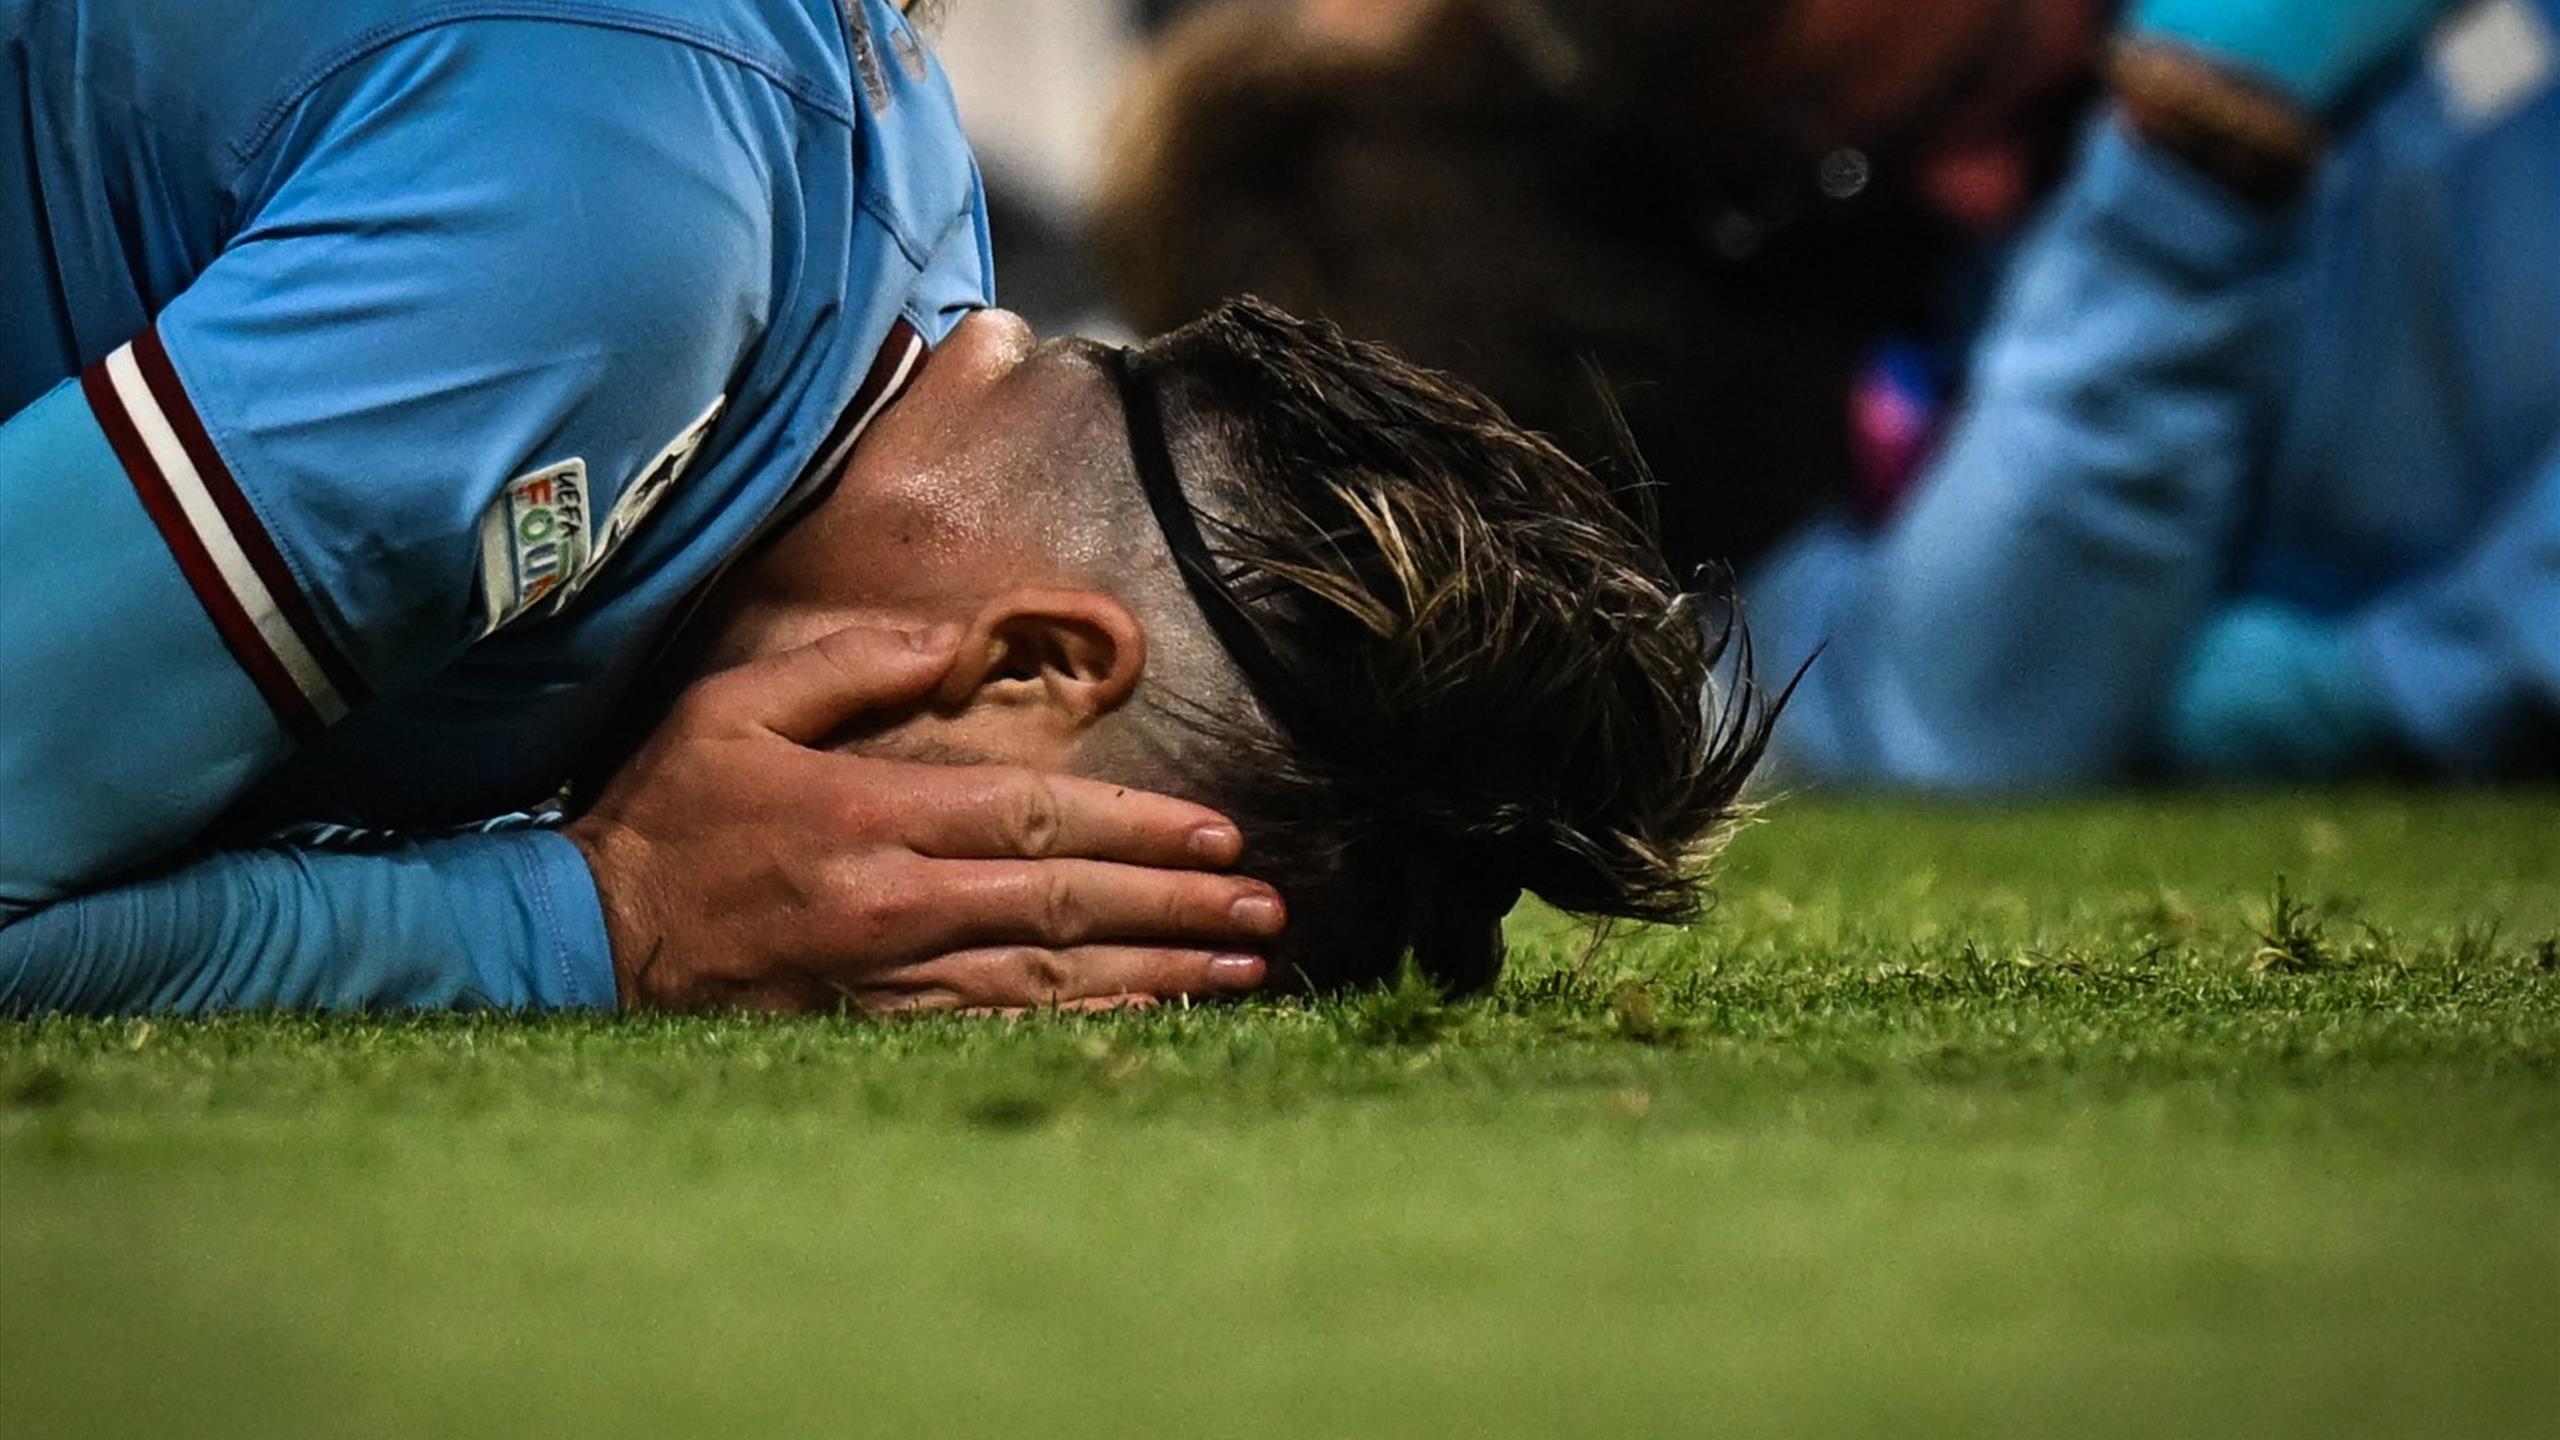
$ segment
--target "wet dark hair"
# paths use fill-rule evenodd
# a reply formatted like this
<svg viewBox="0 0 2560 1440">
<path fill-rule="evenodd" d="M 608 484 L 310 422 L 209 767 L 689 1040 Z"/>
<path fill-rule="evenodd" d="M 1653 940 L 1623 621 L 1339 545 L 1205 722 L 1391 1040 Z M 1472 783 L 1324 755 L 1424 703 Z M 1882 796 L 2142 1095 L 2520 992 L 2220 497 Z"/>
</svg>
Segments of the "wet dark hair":
<svg viewBox="0 0 2560 1440">
<path fill-rule="evenodd" d="M 1704 861 L 1733 827 L 1777 709 L 1749 683 L 1747 645 L 1736 628 L 1706 626 L 1639 519 L 1644 508 L 1459 382 L 1320 324 L 1244 299 L 1135 351 L 1135 372 L 1174 429 L 1224 462 L 1181 480 L 1223 590 L 1297 698 L 1253 716 L 1190 707 L 1175 719 L 1211 733 L 1215 769 L 1184 786 L 1238 819 L 1250 840 L 1245 869 L 1275 883 L 1292 906 L 1293 926 L 1276 970 L 1309 986 L 1355 983 L 1387 974 L 1407 950 L 1440 983 L 1460 991 L 1490 984 L 1503 963 L 1498 924 L 1524 889 L 1567 911 L 1598 917 L 1678 922 L 1698 913 Z M 1742 683 L 1711 704 L 1710 675 L 1730 644 L 1741 645 Z"/>
</svg>

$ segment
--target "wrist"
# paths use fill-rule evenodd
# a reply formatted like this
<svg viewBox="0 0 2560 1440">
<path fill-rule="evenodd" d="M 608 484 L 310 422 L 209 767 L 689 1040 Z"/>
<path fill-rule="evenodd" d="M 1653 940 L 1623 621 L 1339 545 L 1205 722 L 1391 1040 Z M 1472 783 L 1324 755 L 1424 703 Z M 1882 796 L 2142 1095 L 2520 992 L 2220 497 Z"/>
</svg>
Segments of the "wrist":
<svg viewBox="0 0 2560 1440">
<path fill-rule="evenodd" d="M 615 823 L 588 814 L 570 823 L 560 831 L 580 852 L 592 877 L 602 916 L 618 1007 L 626 1011 L 645 1007 L 645 981 L 662 933 L 649 919 L 648 910 L 631 879 L 631 833 Z"/>
<path fill-rule="evenodd" d="M 2327 133 L 2319 121 L 2280 92 L 2219 65 L 2201 53 L 2170 42 L 2136 37 L 2120 41 L 2110 57 L 2109 75 L 2127 126 L 2144 144 L 2173 156 L 2243 199 L 2268 207 L 2289 204 L 2305 190 L 2327 146 Z"/>
</svg>

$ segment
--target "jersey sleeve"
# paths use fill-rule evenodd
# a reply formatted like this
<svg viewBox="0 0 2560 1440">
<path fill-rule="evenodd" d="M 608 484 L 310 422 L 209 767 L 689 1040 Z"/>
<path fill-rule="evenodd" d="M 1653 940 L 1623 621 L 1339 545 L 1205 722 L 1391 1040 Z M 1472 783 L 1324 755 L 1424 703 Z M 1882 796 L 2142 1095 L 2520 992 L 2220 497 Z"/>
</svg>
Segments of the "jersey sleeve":
<svg viewBox="0 0 2560 1440">
<path fill-rule="evenodd" d="M 219 852 L 53 904 L 0 927 L 0 1015 L 206 1014 L 240 1009 L 350 1012 L 469 1009 L 534 1012 L 613 1008 L 617 992 L 609 958 L 586 938 L 603 927 L 583 859 L 569 840 L 555 833 L 530 829 L 425 839 L 368 836 L 359 845 L 283 844 Z"/>
<path fill-rule="evenodd" d="M 763 326 L 775 280 L 774 168 L 787 162 L 788 103 L 728 61 L 656 37 L 575 25 L 473 23 L 427 30 L 352 62 L 271 122 L 241 173 L 246 218 L 227 247 L 146 331 L 0 430 L 0 673 L 21 697 L 0 744 L 0 914 L 43 902 L 184 842 L 288 750 L 368 697 L 431 677 L 487 631 L 569 598 L 622 492 L 691 456 Z"/>
<path fill-rule="evenodd" d="M 2283 314 L 2282 271 L 2296 231 L 2287 215 L 2256 211 L 2108 126 L 2045 231 L 2029 245 L 1978 360 L 1968 407 L 1905 511 L 1877 535 L 1814 531 L 1780 552 L 1747 589 L 1764 653 L 1788 669 L 1826 646 L 1796 693 L 1778 739 L 1780 763 L 1810 778 L 1971 790 L 2084 784 L 2119 773 L 2145 752 L 2181 661 L 2209 613 L 2246 503 L 2250 461 L 2264 418 L 2254 366 Z"/>
</svg>

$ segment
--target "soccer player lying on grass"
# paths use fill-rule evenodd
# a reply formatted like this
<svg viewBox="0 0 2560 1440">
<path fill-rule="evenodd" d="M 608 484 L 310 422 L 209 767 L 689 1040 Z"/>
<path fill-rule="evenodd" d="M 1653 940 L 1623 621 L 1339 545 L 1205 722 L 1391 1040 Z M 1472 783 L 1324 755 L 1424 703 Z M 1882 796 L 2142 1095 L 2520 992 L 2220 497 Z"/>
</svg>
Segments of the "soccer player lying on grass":
<svg viewBox="0 0 2560 1440">
<path fill-rule="evenodd" d="M 0 926 L 191 845 L 260 836 L 285 819 L 429 828 L 518 808 L 552 792 L 616 715 L 655 646 L 714 576 L 801 505 L 954 324 L 991 301 L 984 204 L 947 83 L 898 4 L 871 0 L 0 0 L 0 686 Z M 1045 937 L 1053 912 L 1113 934 L 1265 891 L 1222 870 L 1242 843 L 1219 816 L 1106 786 L 1048 787 L 1083 860 L 1033 856 L 1000 787 L 950 769 L 841 755 L 803 783 L 807 795 L 874 798 L 754 817 L 776 889 L 844 891 L 838 926 L 925 947 L 992 930 Z M 457 838 L 356 867 L 380 911 L 442 921 L 485 966 L 477 991 L 496 1004 L 585 1005 L 612 1000 L 597 877 L 567 838 L 536 831 Z M 1009 890 L 957 870 L 876 874 L 918 836 L 967 827 L 978 853 L 1033 861 Z M 1167 985 L 1182 956 L 1265 937 L 1222 906 L 1157 956 Z M 773 933 L 730 911 L 700 943 L 766 963 Z M 743 811 L 744 782 L 700 788 L 689 818 Z M 232 978 L 192 1003 L 314 997 Z M 346 980 L 349 1000 L 406 993 Z"/>
<path fill-rule="evenodd" d="M 1747 691 L 1712 717 L 1697 702 L 1715 657 L 1651 541 L 1591 475 L 1466 391 L 1335 332 L 1245 301 L 1131 353 L 1071 341 L 1036 348 L 1019 321 L 990 312 L 967 319 L 864 440 L 833 492 L 724 579 L 674 642 L 656 677 L 665 717 L 569 828 L 600 877 L 614 969 L 557 993 L 640 1006 L 809 1009 L 1110 1003 L 1122 997 L 1343 983 L 1384 974 L 1405 951 L 1455 988 L 1488 984 L 1501 964 L 1500 921 L 1524 889 L 1591 915 L 1676 918 L 1692 908 L 1700 853 L 1721 834 L 1767 735 L 1768 713 Z M 996 926 L 954 942 L 894 903 L 851 932 L 844 894 L 795 888 L 768 852 L 835 807 L 900 803 L 843 787 L 812 746 L 952 765 L 1048 768 L 1195 797 L 1238 819 L 1253 842 L 1242 867 L 1284 898 L 1294 922 L 1266 954 L 1180 956 L 1111 942 L 1202 934 L 1231 901 L 1226 877 L 1206 876 L 1138 936 L 1068 912 L 1037 933 Z M 483 952 L 445 906 L 413 904 L 378 874 L 436 842 L 398 841 L 357 852 L 287 843 L 224 851 L 53 907 L 0 933 L 0 999 L 19 1012 L 546 1003 L 518 979 L 554 957 Z M 1038 883 L 1024 864 L 989 859 L 966 810 L 859 883 L 895 887 L 938 869 L 994 891 Z M 995 769 L 985 779 L 1060 854 L 1093 844 L 1044 786 Z M 741 920 L 766 934 L 742 950 L 725 943 Z M 1072 913 L 1077 892 L 1053 887 L 1046 900 Z"/>
</svg>

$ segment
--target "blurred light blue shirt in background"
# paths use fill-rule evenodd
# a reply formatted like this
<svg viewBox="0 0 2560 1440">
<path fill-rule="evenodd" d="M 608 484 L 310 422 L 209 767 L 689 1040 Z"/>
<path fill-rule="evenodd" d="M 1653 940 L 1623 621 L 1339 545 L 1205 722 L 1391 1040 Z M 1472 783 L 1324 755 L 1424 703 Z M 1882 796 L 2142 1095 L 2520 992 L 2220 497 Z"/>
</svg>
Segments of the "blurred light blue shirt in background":
<svg viewBox="0 0 2560 1440">
<path fill-rule="evenodd" d="M 2282 213 L 2257 210 L 2103 124 L 2075 177 L 2023 250 L 1977 355 L 1965 409 L 1903 511 L 1877 530 L 1818 526 L 1775 554 L 1743 587 L 1763 662 L 1788 670 L 1827 643 L 1780 730 L 1780 765 L 1798 778 L 1971 790 L 2085 785 L 2131 775 L 2173 747 L 2172 697 L 2237 710 L 2260 737 L 2228 754 L 2268 773 L 2315 773 L 2372 756 L 2339 747 L 2368 729 L 2444 774 L 2489 776 L 2549 764 L 2560 698 L 2560 0 L 2481 0 L 2439 31 L 2422 62 L 2342 140 L 2309 200 Z M 2300 688 L 2196 680 L 2191 667 L 2217 657 L 2311 678 Z M 2222 769 L 2210 734 L 2188 768 Z"/>
</svg>

